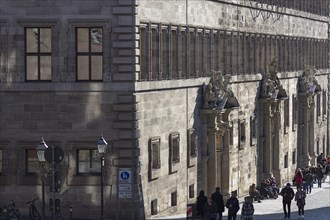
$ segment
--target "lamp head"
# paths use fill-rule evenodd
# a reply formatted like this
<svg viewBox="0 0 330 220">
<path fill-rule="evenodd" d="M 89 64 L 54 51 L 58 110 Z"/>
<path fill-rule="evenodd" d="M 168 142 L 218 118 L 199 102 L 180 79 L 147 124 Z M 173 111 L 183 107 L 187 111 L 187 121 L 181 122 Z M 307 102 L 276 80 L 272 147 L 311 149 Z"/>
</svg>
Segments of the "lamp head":
<svg viewBox="0 0 330 220">
<path fill-rule="evenodd" d="M 106 150 L 108 144 L 103 137 L 104 136 L 101 136 L 97 143 L 97 146 L 98 150 L 101 155 L 105 154 Z"/>
<path fill-rule="evenodd" d="M 37 154 L 37 155 L 39 162 L 44 162 L 46 161 L 45 156 L 45 152 L 48 147 L 43 138 L 42 139 L 41 141 L 36 148 Z"/>
</svg>

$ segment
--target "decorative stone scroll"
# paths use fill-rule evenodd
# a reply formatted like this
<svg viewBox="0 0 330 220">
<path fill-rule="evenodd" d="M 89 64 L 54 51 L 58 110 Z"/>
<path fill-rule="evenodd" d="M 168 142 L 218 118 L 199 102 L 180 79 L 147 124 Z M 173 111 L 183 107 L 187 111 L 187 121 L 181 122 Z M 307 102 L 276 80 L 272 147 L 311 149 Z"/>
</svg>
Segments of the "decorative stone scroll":
<svg viewBox="0 0 330 220">
<path fill-rule="evenodd" d="M 237 100 L 230 86 L 230 82 L 231 76 L 228 74 L 224 75 L 221 71 L 214 71 L 213 76 L 210 80 L 209 84 L 203 86 L 203 108 L 208 109 L 214 109 L 221 110 L 225 108 L 230 108 L 239 107 L 238 101 Z"/>
<path fill-rule="evenodd" d="M 299 92 L 304 93 L 308 93 L 313 94 L 321 91 L 321 88 L 318 82 L 315 78 L 316 71 L 315 67 L 307 66 L 306 65 L 305 69 L 302 74 L 299 78 Z"/>
<path fill-rule="evenodd" d="M 278 58 L 276 56 L 268 66 L 268 72 L 266 72 L 263 76 L 261 88 L 261 97 L 264 98 L 276 99 L 279 98 L 287 98 L 287 94 L 285 90 L 281 84 L 279 79 L 277 75 Z"/>
</svg>

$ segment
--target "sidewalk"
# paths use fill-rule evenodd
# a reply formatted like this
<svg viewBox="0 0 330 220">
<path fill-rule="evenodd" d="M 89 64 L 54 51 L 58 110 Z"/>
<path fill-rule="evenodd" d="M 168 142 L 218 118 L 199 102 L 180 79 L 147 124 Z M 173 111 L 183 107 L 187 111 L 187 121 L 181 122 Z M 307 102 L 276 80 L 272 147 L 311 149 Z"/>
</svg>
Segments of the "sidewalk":
<svg viewBox="0 0 330 220">
<path fill-rule="evenodd" d="M 305 219 L 320 220 L 330 220 L 330 176 L 327 177 L 324 183 L 322 183 L 322 188 L 317 188 L 317 184 L 313 184 L 312 193 L 306 195 Z M 260 203 L 255 202 L 253 203 L 255 210 L 254 216 L 254 220 L 265 220 L 267 219 L 272 220 L 276 220 L 283 219 L 284 216 L 282 206 L 282 197 L 280 196 L 276 199 L 268 199 L 264 200 Z M 186 213 L 181 214 L 163 217 L 159 217 L 155 216 L 147 220 L 186 220 Z M 292 201 L 291 206 L 291 219 L 298 219 L 297 207 L 295 201 Z M 222 220 L 227 220 L 227 210 L 224 211 Z M 244 198 L 238 198 L 241 206 Z M 238 213 L 237 220 L 241 219 L 240 218 L 240 210 Z M 296 187 L 292 187 L 294 190 L 296 193 Z"/>
</svg>

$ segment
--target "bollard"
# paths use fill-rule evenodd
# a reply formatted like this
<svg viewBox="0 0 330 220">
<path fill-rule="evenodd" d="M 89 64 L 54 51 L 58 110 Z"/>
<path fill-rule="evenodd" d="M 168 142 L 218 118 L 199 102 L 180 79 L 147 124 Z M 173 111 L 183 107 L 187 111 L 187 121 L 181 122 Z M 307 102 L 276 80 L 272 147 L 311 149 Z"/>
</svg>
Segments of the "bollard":
<svg viewBox="0 0 330 220">
<path fill-rule="evenodd" d="M 187 204 L 187 208 L 186 217 L 187 220 L 193 220 L 193 204 Z"/>
</svg>

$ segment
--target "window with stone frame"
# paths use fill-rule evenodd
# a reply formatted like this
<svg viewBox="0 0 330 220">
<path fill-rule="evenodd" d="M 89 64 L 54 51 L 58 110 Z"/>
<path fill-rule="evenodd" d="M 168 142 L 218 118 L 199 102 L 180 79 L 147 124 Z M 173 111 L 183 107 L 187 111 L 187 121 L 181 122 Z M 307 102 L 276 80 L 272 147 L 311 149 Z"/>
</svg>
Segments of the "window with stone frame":
<svg viewBox="0 0 330 220">
<path fill-rule="evenodd" d="M 292 155 L 292 164 L 296 164 L 296 150 L 293 150 Z"/>
<path fill-rule="evenodd" d="M 322 93 L 322 110 L 323 120 L 327 119 L 326 118 L 327 112 L 327 94 L 326 90 L 323 90 Z"/>
<path fill-rule="evenodd" d="M 37 175 L 39 170 L 39 161 L 37 155 L 36 149 L 25 149 L 25 164 L 26 162 L 25 170 L 25 174 L 28 175 Z"/>
<path fill-rule="evenodd" d="M 284 157 L 284 168 L 288 168 L 288 153 L 286 153 Z"/>
<path fill-rule="evenodd" d="M 103 79 L 103 27 L 76 27 L 76 61 L 77 81 L 102 81 Z"/>
<path fill-rule="evenodd" d="M 179 133 L 175 132 L 177 133 L 172 133 L 170 136 L 170 159 L 171 163 L 179 163 L 180 161 L 180 137 Z"/>
<path fill-rule="evenodd" d="M 51 81 L 52 77 L 52 29 L 45 27 L 25 27 L 25 63 L 26 81 Z"/>
<path fill-rule="evenodd" d="M 2 175 L 3 171 L 3 151 L 4 150 L 0 149 L 0 177 Z"/>
<path fill-rule="evenodd" d="M 151 169 L 160 169 L 161 167 L 160 147 L 160 139 L 159 137 L 155 137 L 150 140 L 150 153 L 149 151 L 150 159 L 150 163 Z"/>
<path fill-rule="evenodd" d="M 77 167 L 77 175 L 100 175 L 101 170 L 100 155 L 97 149 L 93 148 L 94 149 L 76 149 L 76 154 L 77 158 L 76 160 L 77 164 L 76 169 Z"/>
<path fill-rule="evenodd" d="M 238 129 L 239 133 L 238 131 L 239 136 L 238 134 L 239 140 L 239 149 L 243 149 L 244 147 L 244 145 L 246 141 L 246 124 L 245 120 L 239 120 L 238 127 L 239 131 Z"/>
<path fill-rule="evenodd" d="M 190 185 L 189 186 L 189 198 L 194 198 L 195 196 L 195 186 L 196 185 L 192 184 Z"/>
<path fill-rule="evenodd" d="M 198 137 L 195 130 L 192 128 L 188 130 L 187 135 L 187 156 L 188 166 L 192 166 L 196 165 L 197 161 L 198 143 Z"/>
<path fill-rule="evenodd" d="M 229 126 L 229 144 L 232 145 L 233 145 L 234 139 L 234 134 L 233 125 L 230 121 Z"/>
<path fill-rule="evenodd" d="M 289 132 L 289 128 L 290 124 L 289 125 L 290 120 L 289 111 L 289 105 L 290 101 L 289 98 L 285 100 L 284 101 L 284 133 L 288 133 Z"/>
<path fill-rule="evenodd" d="M 257 119 L 255 114 L 253 114 L 250 118 L 250 145 L 253 146 L 256 144 L 257 134 Z"/>
<path fill-rule="evenodd" d="M 155 199 L 151 201 L 151 215 L 157 215 L 158 214 L 158 210 L 157 199 Z"/>
<path fill-rule="evenodd" d="M 173 192 L 171 194 L 171 206 L 177 206 L 177 191 Z"/>
<path fill-rule="evenodd" d="M 298 108 L 297 104 L 298 105 L 297 97 L 294 93 L 292 96 L 292 100 L 291 98 L 292 102 L 292 131 L 295 131 L 296 129 L 298 118 Z"/>
<path fill-rule="evenodd" d="M 317 101 L 316 106 L 316 121 L 319 122 L 321 114 L 321 95 L 319 92 L 316 97 Z"/>
</svg>

